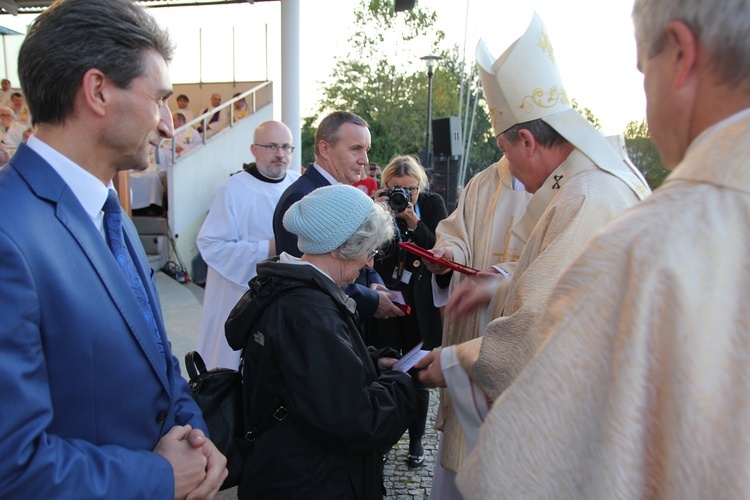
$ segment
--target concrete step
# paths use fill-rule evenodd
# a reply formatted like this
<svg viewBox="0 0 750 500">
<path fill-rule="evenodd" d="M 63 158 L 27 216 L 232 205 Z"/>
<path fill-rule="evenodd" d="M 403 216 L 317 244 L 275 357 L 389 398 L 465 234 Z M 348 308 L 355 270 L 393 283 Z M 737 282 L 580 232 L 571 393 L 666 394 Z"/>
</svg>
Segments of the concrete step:
<svg viewBox="0 0 750 500">
<path fill-rule="evenodd" d="M 139 234 L 144 235 L 168 235 L 167 219 L 163 217 L 152 217 L 134 216 L 132 219 Z"/>
<path fill-rule="evenodd" d="M 156 234 L 139 234 L 141 242 L 147 255 L 163 255 L 166 257 L 168 254 L 168 241 L 167 236 Z"/>
<path fill-rule="evenodd" d="M 157 271 L 165 265 L 169 258 L 168 239 L 166 235 L 150 234 L 140 234 L 140 239 L 148 258 L 152 268 Z"/>
</svg>

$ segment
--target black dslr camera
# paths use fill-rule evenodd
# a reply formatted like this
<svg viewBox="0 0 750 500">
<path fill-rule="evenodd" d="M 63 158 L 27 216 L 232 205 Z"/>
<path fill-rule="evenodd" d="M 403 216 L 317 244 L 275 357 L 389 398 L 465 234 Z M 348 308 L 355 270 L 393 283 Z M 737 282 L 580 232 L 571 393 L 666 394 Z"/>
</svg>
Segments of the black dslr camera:
<svg viewBox="0 0 750 500">
<path fill-rule="evenodd" d="M 381 193 L 389 198 L 389 207 L 396 213 L 403 212 L 407 207 L 410 201 L 410 192 L 408 188 L 398 186 L 391 190 L 386 190 Z"/>
</svg>

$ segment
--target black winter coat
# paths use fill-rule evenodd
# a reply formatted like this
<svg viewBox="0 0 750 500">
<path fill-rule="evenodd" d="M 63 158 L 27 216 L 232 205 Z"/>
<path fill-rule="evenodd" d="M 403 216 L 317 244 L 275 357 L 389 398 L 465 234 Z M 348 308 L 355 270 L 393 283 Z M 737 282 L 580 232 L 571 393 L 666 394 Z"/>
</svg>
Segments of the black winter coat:
<svg viewBox="0 0 750 500">
<path fill-rule="evenodd" d="M 267 428 L 255 441 L 253 451 L 246 463 L 238 493 L 240 498 L 375 499 L 383 497 L 381 450 L 395 443 L 413 420 L 415 409 L 415 388 L 412 379 L 402 372 L 388 371 L 380 374 L 360 335 L 354 302 L 334 283 L 311 266 L 279 263 L 275 258 L 260 263 L 249 290 L 233 310 L 226 324 L 227 341 L 235 349 L 245 348 L 244 381 L 246 406 L 249 417 L 248 428 L 253 429 L 282 405 L 289 410 L 289 416 Z"/>
<path fill-rule="evenodd" d="M 439 309 L 434 306 L 431 281 L 432 275 L 419 257 L 400 249 L 396 244 L 405 237 L 422 248 L 432 249 L 436 241 L 435 231 L 438 223 L 447 217 L 446 206 L 441 196 L 431 192 L 420 192 L 417 202 L 420 212 L 420 222 L 413 231 L 409 231 L 404 220 L 398 218 L 394 219 L 402 238 L 397 233 L 393 240 L 382 249 L 384 257 L 375 262 L 374 267 L 388 288 L 402 291 L 405 299 L 412 309 L 410 316 L 398 317 L 385 320 L 371 319 L 368 328 L 368 344 L 380 347 L 389 346 L 405 352 L 422 340 L 424 344 L 423 349 L 432 349 L 440 346 L 442 338 L 442 323 Z M 401 282 L 398 272 L 400 266 L 402 273 L 410 273 L 411 277 L 408 284 Z"/>
</svg>

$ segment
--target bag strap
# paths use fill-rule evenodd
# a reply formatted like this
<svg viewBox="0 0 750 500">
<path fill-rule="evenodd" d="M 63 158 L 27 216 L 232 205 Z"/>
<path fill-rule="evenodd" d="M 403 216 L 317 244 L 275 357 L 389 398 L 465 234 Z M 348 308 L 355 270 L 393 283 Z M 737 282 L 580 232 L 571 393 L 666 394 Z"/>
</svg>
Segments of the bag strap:
<svg viewBox="0 0 750 500">
<path fill-rule="evenodd" d="M 190 351 L 185 354 L 185 365 L 191 382 L 198 379 L 199 377 L 208 372 L 205 362 L 197 351 Z M 244 347 L 240 352 L 240 361 L 238 371 L 242 373 L 244 362 Z"/>
<path fill-rule="evenodd" d="M 200 355 L 197 351 L 191 351 L 185 354 L 185 360 L 186 368 L 190 378 L 190 382 L 198 379 L 201 374 L 208 372 L 204 361 Z"/>
<path fill-rule="evenodd" d="M 249 431 L 245 435 L 245 439 L 252 442 L 275 423 L 280 422 L 287 418 L 289 412 L 287 408 L 281 405 L 269 416 L 258 424 L 255 428 Z"/>
<path fill-rule="evenodd" d="M 252 442 L 274 424 L 282 421 L 287 418 L 290 412 L 285 406 L 281 405 L 267 417 L 252 429 L 245 434 L 245 440 Z M 291 286 L 276 290 L 267 298 L 264 301 L 262 310 L 257 315 L 258 320 L 270 305 L 274 303 L 279 297 L 295 289 L 305 287 L 305 285 L 296 284 Z M 244 421 L 244 428 L 248 429 L 248 417 L 250 416 L 243 412 L 245 416 Z M 242 353 L 241 368 L 244 362 L 244 353 L 246 348 L 242 348 Z M 244 400 L 243 404 L 244 408 L 248 408 L 248 402 Z"/>
</svg>

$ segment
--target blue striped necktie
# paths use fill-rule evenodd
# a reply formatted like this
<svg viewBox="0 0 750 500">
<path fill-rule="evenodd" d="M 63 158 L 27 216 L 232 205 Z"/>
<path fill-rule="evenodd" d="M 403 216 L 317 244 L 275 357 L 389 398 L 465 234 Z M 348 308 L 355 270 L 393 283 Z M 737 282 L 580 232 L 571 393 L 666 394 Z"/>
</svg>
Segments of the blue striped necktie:
<svg viewBox="0 0 750 500">
<path fill-rule="evenodd" d="M 151 329 L 166 366 L 166 359 L 163 345 L 151 305 L 145 288 L 136 269 L 123 237 L 121 207 L 115 191 L 110 189 L 103 208 L 104 216 L 104 227 L 109 247 L 127 280 Z"/>
</svg>

